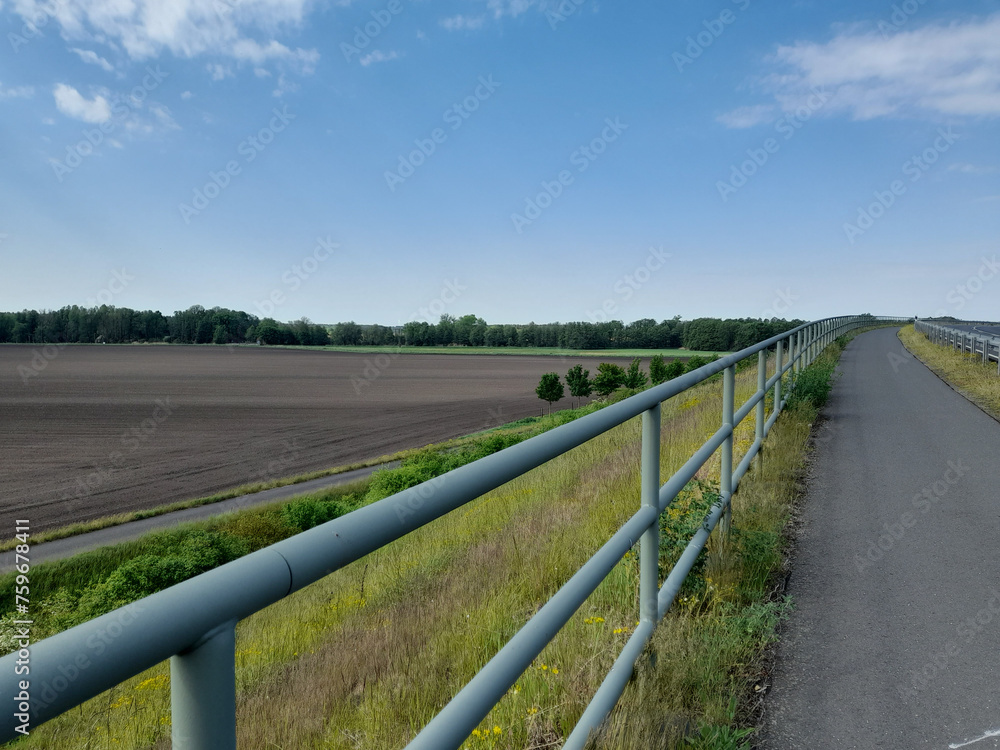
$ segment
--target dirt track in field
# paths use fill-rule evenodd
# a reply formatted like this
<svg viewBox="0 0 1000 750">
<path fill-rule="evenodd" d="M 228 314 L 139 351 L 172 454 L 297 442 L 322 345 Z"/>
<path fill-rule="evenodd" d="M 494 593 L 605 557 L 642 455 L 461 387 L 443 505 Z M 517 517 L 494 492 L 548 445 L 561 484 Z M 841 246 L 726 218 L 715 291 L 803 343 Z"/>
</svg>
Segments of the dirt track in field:
<svg viewBox="0 0 1000 750">
<path fill-rule="evenodd" d="M 210 494 L 238 485 L 333 467 L 463 435 L 540 412 L 545 406 L 533 393 L 541 374 L 554 370 L 562 374 L 579 360 L 594 375 L 599 358 L 569 359 L 547 356 L 376 355 L 242 347 L 180 346 L 67 346 L 58 349 L 26 346 L 0 346 L 0 538 L 12 537 L 15 519 L 29 519 L 33 531 Z M 625 367 L 629 361 L 609 358 Z"/>
</svg>

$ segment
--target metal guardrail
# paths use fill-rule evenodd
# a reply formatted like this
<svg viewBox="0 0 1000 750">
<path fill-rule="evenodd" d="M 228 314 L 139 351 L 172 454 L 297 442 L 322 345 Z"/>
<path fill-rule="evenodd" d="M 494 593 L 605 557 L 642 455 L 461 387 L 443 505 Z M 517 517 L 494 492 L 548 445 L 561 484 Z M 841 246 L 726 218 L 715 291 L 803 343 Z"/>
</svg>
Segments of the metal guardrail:
<svg viewBox="0 0 1000 750">
<path fill-rule="evenodd" d="M 986 332 L 979 331 L 975 326 L 980 324 L 972 324 L 974 328 L 971 332 L 951 326 L 917 319 L 913 322 L 916 330 L 923 333 L 933 342 L 945 346 L 949 346 L 957 350 L 976 356 L 981 356 L 984 364 L 988 364 L 992 360 L 997 361 L 997 371 L 1000 376 L 1000 336 Z"/>
<path fill-rule="evenodd" d="M 725 534 L 731 523 L 730 500 L 786 402 L 781 379 L 790 371 L 795 375 L 839 335 L 861 328 L 910 319 L 866 316 L 835 317 L 805 324 L 593 413 L 99 617 L 30 646 L 30 676 L 18 678 L 15 668 L 24 651 L 0 657 L 0 694 L 8 698 L 18 695 L 20 679 L 27 679 L 32 729 L 168 658 L 171 664 L 172 745 L 175 750 L 236 750 L 235 630 L 237 622 L 575 447 L 642 414 L 641 503 L 639 510 L 599 549 L 410 743 L 407 750 L 456 750 L 635 543 L 640 543 L 640 622 L 563 747 L 578 750 L 617 703 L 657 622 L 664 616 L 717 523 Z M 660 403 L 721 372 L 724 376 L 721 426 L 664 485 L 660 473 Z M 721 494 L 661 587 L 658 580 L 659 516 L 702 466 L 721 448 Z M 737 409 L 734 404 L 736 363 L 757 355 L 758 379 L 756 393 Z M 733 430 L 753 412 L 755 416 L 755 440 L 739 465 L 733 466 Z M 17 738 L 16 726 L 23 723 L 9 704 L 0 717 L 0 742 Z M 775 348 L 775 374 L 766 378 L 767 351 Z M 771 416 L 765 414 L 765 396 L 774 391 Z"/>
</svg>

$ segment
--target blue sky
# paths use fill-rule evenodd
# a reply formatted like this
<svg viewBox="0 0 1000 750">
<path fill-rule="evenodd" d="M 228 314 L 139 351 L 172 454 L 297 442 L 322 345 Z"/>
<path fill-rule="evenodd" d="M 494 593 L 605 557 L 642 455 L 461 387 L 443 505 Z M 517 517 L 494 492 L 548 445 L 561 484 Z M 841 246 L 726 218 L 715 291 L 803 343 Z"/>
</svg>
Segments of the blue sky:
<svg viewBox="0 0 1000 750">
<path fill-rule="evenodd" d="M 856 312 L 998 318 L 1000 207 L 1000 13 L 995 2 L 761 2 L 757 0 L 615 4 L 593 0 L 373 0 L 169 0 L 0 0 L 0 258 L 0 310 L 101 303 L 170 312 L 196 304 L 230 307 L 289 320 L 401 323 L 411 319 L 474 313 L 494 323 L 713 316 L 817 317 Z"/>
</svg>

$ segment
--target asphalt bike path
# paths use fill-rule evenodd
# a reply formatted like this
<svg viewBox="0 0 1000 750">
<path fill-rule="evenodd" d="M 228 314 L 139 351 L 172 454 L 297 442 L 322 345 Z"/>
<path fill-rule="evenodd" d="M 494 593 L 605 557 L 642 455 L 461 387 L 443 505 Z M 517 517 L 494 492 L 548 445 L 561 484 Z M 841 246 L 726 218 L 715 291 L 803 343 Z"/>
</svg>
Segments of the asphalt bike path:
<svg viewBox="0 0 1000 750">
<path fill-rule="evenodd" d="M 846 347 L 819 432 L 788 589 L 795 606 L 784 627 L 766 705 L 763 747 L 769 750 L 912 748 L 1000 748 L 1000 424 L 961 396 L 907 352 L 891 328 L 861 334 Z"/>
</svg>

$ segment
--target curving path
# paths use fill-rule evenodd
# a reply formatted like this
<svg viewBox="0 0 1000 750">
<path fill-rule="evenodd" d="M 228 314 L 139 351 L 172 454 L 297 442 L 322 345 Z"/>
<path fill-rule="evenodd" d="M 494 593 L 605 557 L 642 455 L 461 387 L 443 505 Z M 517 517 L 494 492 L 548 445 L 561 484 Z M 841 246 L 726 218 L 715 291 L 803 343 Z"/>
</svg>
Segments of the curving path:
<svg viewBox="0 0 1000 750">
<path fill-rule="evenodd" d="M 860 336 L 847 346 L 820 432 L 788 591 L 796 605 L 783 633 L 767 706 L 763 744 L 768 750 L 967 748 L 982 750 L 1000 747 L 1000 424 L 960 396 L 908 353 L 896 337 L 896 329 L 880 329 Z"/>
</svg>

